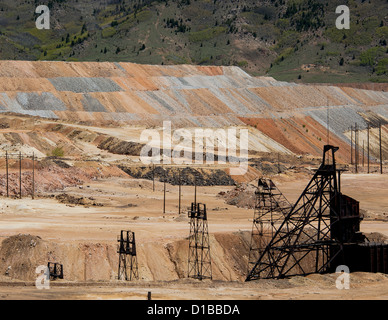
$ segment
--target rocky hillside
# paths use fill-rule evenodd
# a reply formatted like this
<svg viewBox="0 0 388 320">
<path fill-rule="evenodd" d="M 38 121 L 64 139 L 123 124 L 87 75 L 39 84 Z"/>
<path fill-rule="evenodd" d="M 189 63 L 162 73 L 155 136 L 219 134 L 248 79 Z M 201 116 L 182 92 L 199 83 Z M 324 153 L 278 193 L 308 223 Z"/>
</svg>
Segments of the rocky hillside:
<svg viewBox="0 0 388 320">
<path fill-rule="evenodd" d="M 385 0 L 364 1 L 282 0 L 217 0 L 100 0 L 96 1 L 60 0 L 41 0 L 39 4 L 47 4 L 50 9 L 50 30 L 38 30 L 35 25 L 37 1 L 13 0 L 2 0 L 0 6 L 0 59 L 78 61 L 123 61 L 147 64 L 181 64 L 238 66 L 253 75 L 269 75 L 284 81 L 321 82 L 388 82 L 388 65 L 387 42 L 388 37 L 387 4 Z M 335 23 L 337 18 L 336 7 L 345 4 L 349 6 L 351 30 L 337 30 Z"/>
</svg>

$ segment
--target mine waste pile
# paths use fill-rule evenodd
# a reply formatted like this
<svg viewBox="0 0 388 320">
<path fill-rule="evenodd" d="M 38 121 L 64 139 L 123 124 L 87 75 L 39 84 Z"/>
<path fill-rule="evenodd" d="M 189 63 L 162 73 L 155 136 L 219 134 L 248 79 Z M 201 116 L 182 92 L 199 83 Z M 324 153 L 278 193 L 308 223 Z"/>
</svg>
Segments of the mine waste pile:
<svg viewBox="0 0 388 320">
<path fill-rule="evenodd" d="M 308 277 L 335 273 L 337 265 L 345 265 L 355 272 L 388 274 L 387 211 L 386 156 L 388 152 L 388 94 L 381 85 L 369 90 L 345 84 L 319 85 L 281 82 L 269 77 L 253 77 L 237 67 L 188 66 L 160 66 L 104 62 L 58 62 L 0 61 L 0 296 L 3 286 L 34 287 L 37 266 L 47 266 L 52 283 L 72 285 L 106 284 L 112 286 L 133 282 L 147 289 L 147 281 L 159 282 L 163 285 L 211 288 L 217 294 L 233 282 L 238 287 L 228 298 L 245 288 L 254 288 L 256 281 L 276 291 L 287 283 L 280 280 L 293 278 L 307 283 Z M 244 130 L 248 132 L 248 164 L 246 172 L 234 175 L 231 164 L 219 161 L 220 144 L 213 151 L 214 163 L 175 164 L 164 155 L 159 163 L 145 164 L 140 154 L 147 143 L 140 138 L 144 130 L 151 130 L 162 138 L 168 122 L 173 130 L 185 130 L 192 134 L 198 129 L 219 130 Z M 187 161 L 207 155 L 206 150 L 200 150 Z M 243 150 L 240 144 L 232 157 L 237 157 Z M 193 147 L 195 140 L 194 134 L 187 143 Z M 173 151 L 176 141 L 166 151 Z"/>
<path fill-rule="evenodd" d="M 320 155 L 323 142 L 327 137 L 327 127 L 330 126 L 330 140 L 332 144 L 340 147 L 337 158 L 344 158 L 350 142 L 350 127 L 356 123 L 364 135 L 368 124 L 375 128 L 380 123 L 385 126 L 388 115 L 388 92 L 360 89 L 338 85 L 308 85 L 280 82 L 268 77 L 252 77 L 237 67 L 183 66 L 159 66 L 128 63 L 0 61 L 0 112 L 9 112 L 52 119 L 56 119 L 95 126 L 99 124 L 120 127 L 124 125 L 133 125 L 145 127 L 160 127 L 163 121 L 171 121 L 175 128 L 222 128 L 230 126 L 250 126 L 250 150 L 255 151 Z M 139 140 L 107 135 L 105 141 L 99 140 L 99 148 L 122 154 L 139 154 Z M 19 133 L 15 133 L 6 139 L 12 139 L 14 143 L 27 138 Z M 377 150 L 373 148 L 371 156 L 377 158 Z M 372 129 L 371 134 L 375 138 L 379 132 Z M 88 139 L 95 138 L 93 131 Z M 383 150 L 387 151 L 387 146 L 384 142 Z M 77 138 L 87 139 L 83 134 Z M 387 134 L 384 126 L 383 137 Z M 29 136 L 34 134 L 26 132 Z"/>
</svg>

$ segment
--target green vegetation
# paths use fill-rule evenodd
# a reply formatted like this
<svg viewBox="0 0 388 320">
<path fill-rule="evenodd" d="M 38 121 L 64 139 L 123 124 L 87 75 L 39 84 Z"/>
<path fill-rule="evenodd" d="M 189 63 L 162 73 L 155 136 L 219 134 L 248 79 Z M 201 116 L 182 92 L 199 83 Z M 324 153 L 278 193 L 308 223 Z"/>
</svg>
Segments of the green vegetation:
<svg viewBox="0 0 388 320">
<path fill-rule="evenodd" d="M 384 82 L 388 81 L 387 61 L 388 57 L 388 26 L 385 18 L 388 6 L 387 0 L 364 1 L 360 0 L 348 1 L 351 17 L 351 30 L 338 30 L 335 26 L 337 1 L 305 0 L 270 0 L 266 1 L 246 0 L 235 1 L 231 0 L 122 0 L 108 1 L 50 0 L 52 28 L 48 30 L 37 30 L 34 22 L 38 15 L 33 14 L 37 1 L 5 0 L 1 2 L 0 59 L 87 61 L 128 61 L 137 63 L 160 64 L 236 65 L 253 75 L 268 75 L 282 81 L 325 82 L 352 82 L 369 81 Z"/>
<path fill-rule="evenodd" d="M 216 37 L 221 34 L 226 32 L 226 28 L 224 27 L 213 27 L 215 28 L 210 28 L 200 31 L 195 32 L 191 32 L 189 35 L 189 39 L 191 42 L 195 42 L 206 41 L 210 40 Z"/>
<path fill-rule="evenodd" d="M 388 58 L 382 58 L 378 63 L 376 69 L 376 74 L 379 75 L 384 75 L 384 74 L 388 75 Z"/>
<path fill-rule="evenodd" d="M 115 35 L 116 34 L 116 30 L 113 26 L 111 27 L 110 27 L 103 29 L 101 33 L 103 39 L 104 38 L 109 38 Z"/>
<path fill-rule="evenodd" d="M 63 148 L 61 147 L 56 147 L 56 148 L 52 150 L 50 156 L 57 157 L 63 157 L 65 153 L 64 152 Z"/>
<path fill-rule="evenodd" d="M 236 64 L 240 67 L 243 68 L 248 66 L 248 62 L 244 60 L 245 61 L 240 61 Z"/>
<path fill-rule="evenodd" d="M 379 60 L 384 54 L 385 50 L 383 48 L 379 47 L 373 47 L 361 53 L 360 58 L 360 64 L 364 66 L 373 66 L 377 64 L 378 64 Z"/>
<path fill-rule="evenodd" d="M 294 51 L 294 49 L 292 48 L 287 48 L 283 50 L 278 56 L 275 60 L 274 63 L 276 64 L 282 61 L 284 61 L 284 59 L 291 55 Z"/>
</svg>

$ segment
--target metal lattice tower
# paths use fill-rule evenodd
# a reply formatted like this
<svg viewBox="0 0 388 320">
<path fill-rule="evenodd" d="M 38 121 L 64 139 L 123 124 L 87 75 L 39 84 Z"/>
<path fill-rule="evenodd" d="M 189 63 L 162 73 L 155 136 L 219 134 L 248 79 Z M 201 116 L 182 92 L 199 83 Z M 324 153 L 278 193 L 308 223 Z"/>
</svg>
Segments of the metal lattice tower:
<svg viewBox="0 0 388 320">
<path fill-rule="evenodd" d="M 350 240 L 337 231 L 346 225 L 340 220 L 340 213 L 345 198 L 340 194 L 337 182 L 337 172 L 334 155 L 338 148 L 326 144 L 323 154 L 323 162 L 293 207 L 286 216 L 271 238 L 248 275 L 246 281 L 264 278 L 281 278 L 298 275 L 306 275 L 312 273 L 320 273 L 329 272 L 332 267 L 331 263 L 339 257 L 343 247 L 343 243 Z"/>
<path fill-rule="evenodd" d="M 210 244 L 209 239 L 207 218 L 206 205 L 198 203 L 192 203 L 191 208 L 189 211 L 188 215 L 190 219 L 189 251 L 188 264 L 188 277 L 201 280 L 204 279 L 212 279 L 212 274 L 210 250 Z"/>
<path fill-rule="evenodd" d="M 291 204 L 288 201 L 276 186 L 271 179 L 259 178 L 258 185 L 255 195 L 255 199 L 254 216 L 252 229 L 251 240 L 248 263 L 248 272 L 252 269 L 268 244 L 270 240 L 278 229 L 285 216 L 287 215 L 291 208 Z"/>
<path fill-rule="evenodd" d="M 139 279 L 137 258 L 135 237 L 135 233 L 130 231 L 124 231 L 122 230 L 117 240 L 119 242 L 117 252 L 119 255 L 118 280 L 125 280 L 130 281 Z M 127 274 L 129 270 L 129 275 Z"/>
<path fill-rule="evenodd" d="M 63 265 L 58 263 L 48 262 L 48 264 L 47 266 L 49 271 L 49 275 L 51 280 L 59 279 L 63 279 L 64 278 L 63 273 Z"/>
</svg>

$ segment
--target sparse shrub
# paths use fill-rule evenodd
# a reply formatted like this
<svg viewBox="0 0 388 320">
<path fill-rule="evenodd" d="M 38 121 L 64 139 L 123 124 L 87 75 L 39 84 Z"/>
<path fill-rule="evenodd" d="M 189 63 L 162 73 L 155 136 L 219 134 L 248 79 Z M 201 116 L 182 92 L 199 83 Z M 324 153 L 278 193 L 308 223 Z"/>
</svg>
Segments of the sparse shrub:
<svg viewBox="0 0 388 320">
<path fill-rule="evenodd" d="M 64 155 L 64 151 L 62 147 L 57 147 L 51 151 L 51 156 L 56 157 L 63 157 Z"/>
</svg>

